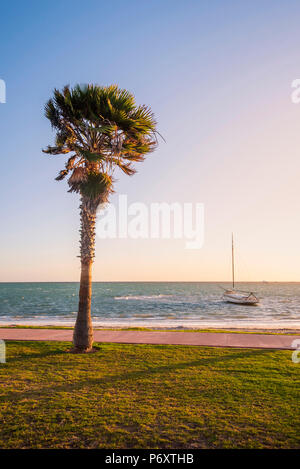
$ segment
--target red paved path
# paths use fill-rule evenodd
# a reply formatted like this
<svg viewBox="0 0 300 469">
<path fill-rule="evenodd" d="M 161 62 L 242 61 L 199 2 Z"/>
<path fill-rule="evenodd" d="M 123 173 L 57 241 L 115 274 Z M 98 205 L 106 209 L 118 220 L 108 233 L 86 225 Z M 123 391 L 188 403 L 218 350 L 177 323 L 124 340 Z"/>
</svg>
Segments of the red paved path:
<svg viewBox="0 0 300 469">
<path fill-rule="evenodd" d="M 300 340 L 300 336 L 256 334 L 230 333 L 183 332 L 153 331 L 94 331 L 94 338 L 95 342 L 106 342 L 140 344 L 163 344 L 184 345 L 205 346 L 228 347 L 253 348 L 282 349 L 293 349 L 297 347 L 291 345 L 294 340 Z M 11 340 L 71 341 L 73 330 L 38 329 L 0 329 L 0 339 Z"/>
</svg>

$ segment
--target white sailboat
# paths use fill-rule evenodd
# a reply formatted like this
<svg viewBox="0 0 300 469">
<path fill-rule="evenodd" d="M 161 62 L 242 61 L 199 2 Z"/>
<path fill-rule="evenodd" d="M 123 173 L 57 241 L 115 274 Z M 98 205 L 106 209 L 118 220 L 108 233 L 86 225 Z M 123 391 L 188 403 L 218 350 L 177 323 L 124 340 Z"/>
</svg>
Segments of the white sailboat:
<svg viewBox="0 0 300 469">
<path fill-rule="evenodd" d="M 234 248 L 233 233 L 232 235 L 232 289 L 225 290 L 224 294 L 223 295 L 223 299 L 227 302 L 238 304 L 251 305 L 256 305 L 259 301 L 259 300 L 256 295 L 252 292 L 245 292 L 237 290 L 235 290 L 234 264 Z"/>
</svg>

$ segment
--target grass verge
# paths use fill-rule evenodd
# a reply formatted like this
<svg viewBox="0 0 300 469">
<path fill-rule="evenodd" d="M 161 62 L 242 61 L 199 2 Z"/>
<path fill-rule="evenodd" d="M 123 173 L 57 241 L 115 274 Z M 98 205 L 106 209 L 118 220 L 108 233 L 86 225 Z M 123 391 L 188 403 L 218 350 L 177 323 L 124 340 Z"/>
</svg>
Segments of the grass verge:
<svg viewBox="0 0 300 469">
<path fill-rule="evenodd" d="M 298 420 L 299 365 L 292 363 L 290 351 L 209 348 L 205 347 L 153 345 L 98 344 L 98 352 L 93 354 L 77 355 L 66 353 L 71 344 L 62 342 L 12 342 L 7 342 L 7 364 L 0 364 L 1 391 L 0 396 L 0 448 L 7 448 L 256 448 L 300 448 Z"/>
<path fill-rule="evenodd" d="M 261 330 L 233 329 L 202 329 L 196 328 L 190 329 L 178 328 L 174 329 L 170 328 L 159 328 L 133 327 L 115 327 L 107 328 L 94 326 L 94 330 L 107 331 L 105 330 L 130 331 L 142 331 L 165 332 L 200 332 L 223 333 L 250 334 L 285 335 L 299 335 L 299 330 L 294 331 L 281 329 L 277 331 L 273 330 Z M 31 329 L 68 330 L 73 330 L 75 327 L 67 326 L 55 326 L 51 325 L 47 326 L 23 325 L 0 325 L 0 329 Z"/>
</svg>

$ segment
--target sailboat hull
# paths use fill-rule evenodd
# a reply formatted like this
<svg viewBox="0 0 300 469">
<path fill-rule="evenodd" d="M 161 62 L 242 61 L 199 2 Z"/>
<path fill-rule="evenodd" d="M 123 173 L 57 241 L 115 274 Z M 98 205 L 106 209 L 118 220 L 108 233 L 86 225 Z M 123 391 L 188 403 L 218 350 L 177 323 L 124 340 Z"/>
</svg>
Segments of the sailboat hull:
<svg viewBox="0 0 300 469">
<path fill-rule="evenodd" d="M 253 305 L 257 305 L 259 302 L 259 300 L 253 293 L 245 294 L 234 291 L 228 291 L 223 294 L 223 299 L 227 302 L 236 304 Z"/>
</svg>

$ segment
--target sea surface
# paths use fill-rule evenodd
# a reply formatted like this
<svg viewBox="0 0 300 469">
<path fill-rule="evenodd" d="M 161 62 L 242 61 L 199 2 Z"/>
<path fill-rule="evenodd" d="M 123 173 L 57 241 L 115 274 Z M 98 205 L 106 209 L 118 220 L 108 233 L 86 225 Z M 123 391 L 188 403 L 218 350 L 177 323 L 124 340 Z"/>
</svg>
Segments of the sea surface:
<svg viewBox="0 0 300 469">
<path fill-rule="evenodd" d="M 93 287 L 92 314 L 94 324 L 99 326 L 134 327 L 208 327 L 283 328 L 300 329 L 300 283 L 241 283 L 236 286 L 241 289 L 255 292 L 261 299 L 259 306 L 236 305 L 224 302 L 222 298 L 222 289 L 231 286 L 225 283 L 183 282 L 94 282 Z M 0 283 L 0 324 L 73 325 L 76 317 L 79 284 L 74 282 L 64 283 Z"/>
</svg>

